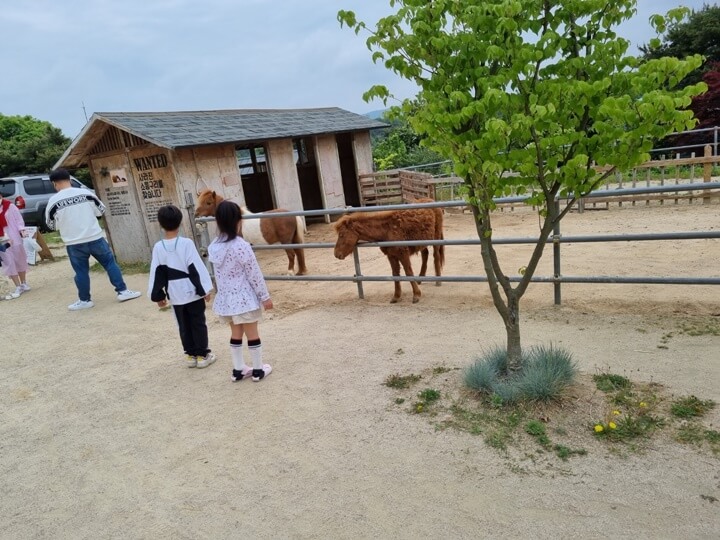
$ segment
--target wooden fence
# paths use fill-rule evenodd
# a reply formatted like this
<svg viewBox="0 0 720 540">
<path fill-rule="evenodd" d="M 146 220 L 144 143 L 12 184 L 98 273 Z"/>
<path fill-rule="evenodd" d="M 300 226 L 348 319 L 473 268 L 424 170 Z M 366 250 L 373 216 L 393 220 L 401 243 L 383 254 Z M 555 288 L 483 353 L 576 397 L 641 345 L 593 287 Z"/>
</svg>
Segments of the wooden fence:
<svg viewBox="0 0 720 540">
<path fill-rule="evenodd" d="M 641 203 L 647 205 L 656 200 L 662 206 L 667 200 L 677 204 L 681 199 L 691 203 L 701 200 L 708 203 L 712 198 L 720 197 L 720 191 L 706 190 L 700 195 L 693 191 L 670 193 L 627 195 L 612 195 L 612 189 L 631 187 L 692 184 L 700 181 L 711 182 L 713 177 L 713 167 L 720 163 L 720 155 L 713 156 L 711 146 L 707 145 L 704 150 L 704 156 L 698 157 L 651 160 L 637 166 L 627 173 L 617 172 L 609 177 L 598 191 L 602 192 L 607 191 L 607 196 L 582 199 L 577 203 L 579 211 L 596 208 L 607 208 L 611 204 L 623 205 L 624 203 L 634 205 Z M 450 201 L 462 199 L 459 189 L 463 182 L 461 178 L 453 177 L 434 177 L 427 173 L 398 169 L 360 175 L 360 196 L 362 206 L 373 206 L 408 203 L 418 198 L 429 197 L 439 201 Z M 512 207 L 518 203 L 507 203 L 505 206 Z M 598 172 L 603 172 L 608 169 L 599 167 Z"/>
</svg>

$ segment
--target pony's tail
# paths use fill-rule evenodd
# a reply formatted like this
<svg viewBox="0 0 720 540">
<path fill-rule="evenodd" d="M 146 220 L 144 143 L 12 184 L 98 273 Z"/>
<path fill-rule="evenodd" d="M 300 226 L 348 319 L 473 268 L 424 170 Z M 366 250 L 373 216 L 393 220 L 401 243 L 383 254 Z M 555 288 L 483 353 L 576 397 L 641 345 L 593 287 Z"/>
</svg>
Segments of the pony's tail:
<svg viewBox="0 0 720 540">
<path fill-rule="evenodd" d="M 295 234 L 293 238 L 293 243 L 304 243 L 305 224 L 302 216 L 296 216 L 296 229 Z"/>
</svg>

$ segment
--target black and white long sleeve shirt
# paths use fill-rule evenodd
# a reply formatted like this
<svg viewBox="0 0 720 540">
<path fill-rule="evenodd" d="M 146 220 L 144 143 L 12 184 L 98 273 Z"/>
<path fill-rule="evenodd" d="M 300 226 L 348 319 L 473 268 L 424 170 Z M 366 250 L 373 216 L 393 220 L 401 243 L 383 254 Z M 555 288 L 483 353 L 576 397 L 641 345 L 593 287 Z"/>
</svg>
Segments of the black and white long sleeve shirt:
<svg viewBox="0 0 720 540">
<path fill-rule="evenodd" d="M 173 305 L 182 305 L 190 303 L 204 297 L 213 289 L 211 277 L 194 244 L 190 239 L 179 236 L 171 240 L 160 240 L 154 245 L 148 287 L 148 294 L 153 302 L 158 302 L 166 299 Z"/>
</svg>

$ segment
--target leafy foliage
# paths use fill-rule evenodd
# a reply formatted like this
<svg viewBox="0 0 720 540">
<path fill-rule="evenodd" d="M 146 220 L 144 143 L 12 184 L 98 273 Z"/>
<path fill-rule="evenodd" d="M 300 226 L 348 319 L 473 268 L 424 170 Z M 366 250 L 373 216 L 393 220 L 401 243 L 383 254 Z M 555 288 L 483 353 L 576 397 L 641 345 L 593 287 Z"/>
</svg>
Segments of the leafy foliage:
<svg viewBox="0 0 720 540">
<path fill-rule="evenodd" d="M 681 82 L 681 86 L 698 82 L 708 70 L 712 69 L 712 65 L 720 61 L 720 6 L 705 4 L 701 10 L 692 10 L 687 20 L 674 22 L 668 25 L 659 43 L 642 45 L 640 49 L 647 59 L 656 59 L 666 56 L 681 58 L 701 53 L 705 58 L 705 64 L 701 67 L 694 70 Z"/>
<path fill-rule="evenodd" d="M 698 130 L 720 126 L 720 61 L 709 65 L 709 69 L 703 74 L 703 80 L 709 89 L 704 93 L 694 97 L 689 107 L 694 113 L 698 120 L 698 124 L 693 132 L 667 137 L 661 144 L 666 147 L 677 146 L 692 146 L 697 155 L 702 155 L 702 145 L 714 143 L 714 135 L 712 131 L 703 132 Z"/>
<path fill-rule="evenodd" d="M 381 134 L 376 134 L 373 138 L 373 158 L 376 170 L 385 170 L 439 162 L 444 159 L 441 155 L 426 147 L 422 143 L 423 139 L 414 132 L 406 120 L 399 118 L 391 121 L 391 128 L 383 130 Z"/>
<path fill-rule="evenodd" d="M 351 11 L 339 11 L 338 20 L 358 31 L 369 30 L 368 46 L 374 59 L 402 77 L 415 82 L 420 89 L 417 98 L 401 105 L 415 131 L 435 150 L 455 164 L 455 173 L 464 179 L 476 220 L 483 261 L 494 303 L 506 326 L 509 369 L 520 370 L 521 356 L 519 302 L 531 280 L 553 227 L 569 211 L 576 199 L 593 190 L 614 168 L 627 169 L 647 158 L 653 143 L 674 130 L 690 129 L 694 124 L 691 111 L 685 110 L 693 97 L 706 89 L 703 83 L 673 90 L 686 75 L 701 65 L 702 57 L 644 59 L 626 55 L 629 41 L 619 38 L 612 29 L 634 15 L 636 0 L 609 2 L 602 0 L 493 0 L 481 2 L 391 0 L 398 12 L 379 20 L 372 30 Z M 529 202 L 540 209 L 542 223 L 538 241 L 524 274 L 515 288 L 502 270 L 493 246 L 491 217 L 494 196 L 529 193 Z M 658 31 L 682 21 L 689 11 L 679 8 L 652 19 Z M 384 86 L 374 86 L 365 95 L 365 99 L 387 99 L 391 93 Z M 554 204 L 558 195 L 570 197 L 563 209 Z M 592 165 L 610 166 L 601 176 Z"/>
<path fill-rule="evenodd" d="M 40 173 L 49 172 L 54 164 L 72 141 L 63 135 L 61 130 L 53 126 L 49 122 L 38 120 L 30 116 L 5 116 L 0 113 L 0 176 L 4 176 L 31 173 Z"/>
</svg>

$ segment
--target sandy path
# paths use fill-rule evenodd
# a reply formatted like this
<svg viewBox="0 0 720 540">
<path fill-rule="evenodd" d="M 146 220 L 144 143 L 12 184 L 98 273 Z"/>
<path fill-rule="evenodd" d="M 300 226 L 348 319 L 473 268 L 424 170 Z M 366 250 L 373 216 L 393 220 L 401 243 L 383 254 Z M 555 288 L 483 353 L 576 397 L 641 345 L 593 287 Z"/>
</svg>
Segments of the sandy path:
<svg viewBox="0 0 720 540">
<path fill-rule="evenodd" d="M 720 529 L 720 504 L 700 496 L 720 497 L 720 460 L 692 448 L 658 441 L 649 452 L 618 458 L 600 445 L 587 447 L 589 455 L 564 462 L 523 463 L 519 473 L 478 437 L 450 430 L 438 431 L 427 417 L 408 414 L 394 403 L 395 392 L 381 384 L 389 374 L 419 372 L 441 365 L 464 368 L 483 348 L 504 341 L 504 332 L 484 284 L 424 285 L 422 302 L 412 306 L 407 284 L 402 304 L 390 305 L 391 283 L 366 283 L 366 300 L 359 301 L 353 283 L 270 283 L 277 310 L 261 327 L 265 357 L 276 369 L 266 382 L 229 382 L 228 330 L 211 317 L 209 337 L 221 360 L 206 370 L 187 370 L 182 364 L 173 319 L 144 298 L 118 305 L 104 275 L 92 274 L 95 309 L 72 313 L 65 308 L 76 298 L 67 259 L 34 267 L 29 275 L 33 291 L 17 300 L 0 303 L 3 326 L 0 442 L 1 538 L 627 538 L 716 538 Z M 661 339 L 685 320 L 707 321 L 720 311 L 720 286 L 564 285 L 562 307 L 553 307 L 551 285 L 532 286 L 522 304 L 524 345 L 557 342 L 572 351 L 584 374 L 605 370 L 667 385 L 672 392 L 720 401 L 720 336 L 675 334 L 661 350 Z M 570 275 L 602 274 L 719 276 L 720 240 L 671 243 L 564 245 L 563 273 Z M 565 235 L 596 232 L 717 229 L 719 205 L 617 210 L 570 215 L 562 227 Z M 448 248 L 446 275 L 480 274 L 479 248 Z M 496 218 L 496 235 L 506 237 L 530 235 L 538 220 L 528 212 L 513 212 Z M 312 251 L 307 255 L 311 273 L 352 274 L 352 261 L 336 261 L 330 252 Z M 447 215 L 446 238 L 473 238 L 470 215 Z M 363 250 L 363 272 L 385 274 L 389 265 L 376 249 Z M 284 255 L 262 251 L 258 256 L 267 274 L 279 273 L 285 266 Z M 526 264 L 523 248 L 502 247 L 502 255 L 511 269 Z M 312 225 L 308 241 L 333 241 L 330 226 Z M 127 276 L 129 286 L 145 291 L 147 275 Z M 548 253 L 538 274 L 551 274 Z M 710 420 L 718 430 L 720 414 L 716 409 Z M 460 370 L 444 375 L 459 380 Z"/>
</svg>

